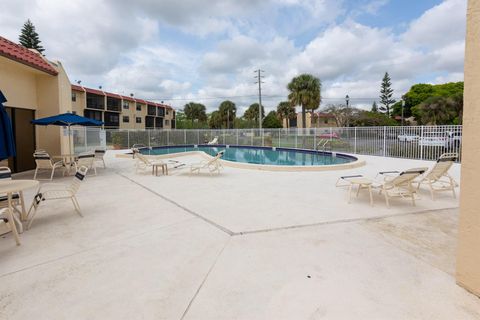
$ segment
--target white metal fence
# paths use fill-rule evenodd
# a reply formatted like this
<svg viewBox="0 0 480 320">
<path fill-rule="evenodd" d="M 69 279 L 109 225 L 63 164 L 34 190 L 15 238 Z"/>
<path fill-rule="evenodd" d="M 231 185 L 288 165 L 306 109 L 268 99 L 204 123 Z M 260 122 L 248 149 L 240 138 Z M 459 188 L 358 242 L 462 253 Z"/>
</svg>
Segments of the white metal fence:
<svg viewBox="0 0 480 320">
<path fill-rule="evenodd" d="M 341 152 L 356 154 L 430 160 L 436 160 L 443 152 L 457 152 L 461 154 L 462 126 L 455 126 L 415 126 L 324 128 L 296 129 L 219 129 L 205 130 L 201 129 L 145 130 L 116 130 L 93 128 L 75 128 L 73 132 L 75 152 L 87 151 L 103 145 L 110 149 L 121 149 L 130 148 L 135 144 L 143 144 L 149 147 L 183 145 L 194 145 L 205 144 L 217 137 L 218 144 L 294 148 Z"/>
</svg>

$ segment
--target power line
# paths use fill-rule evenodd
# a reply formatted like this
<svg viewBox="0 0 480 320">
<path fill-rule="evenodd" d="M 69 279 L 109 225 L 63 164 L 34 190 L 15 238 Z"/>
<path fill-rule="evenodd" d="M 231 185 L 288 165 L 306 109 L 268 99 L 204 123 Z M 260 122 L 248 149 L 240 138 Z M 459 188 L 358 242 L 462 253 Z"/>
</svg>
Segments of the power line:
<svg viewBox="0 0 480 320">
<path fill-rule="evenodd" d="M 259 95 L 238 95 L 236 96 L 227 96 L 205 97 L 200 97 L 178 98 L 151 98 L 147 100 L 162 101 L 178 101 L 211 100 L 225 99 L 246 98 L 255 98 Z M 351 100 L 379 100 L 379 97 L 350 97 Z M 286 98 L 286 95 L 267 95 L 263 94 L 262 97 L 265 98 Z M 346 97 L 322 97 L 321 100 L 344 100 Z M 401 97 L 392 97 L 396 100 L 401 100 Z"/>
</svg>

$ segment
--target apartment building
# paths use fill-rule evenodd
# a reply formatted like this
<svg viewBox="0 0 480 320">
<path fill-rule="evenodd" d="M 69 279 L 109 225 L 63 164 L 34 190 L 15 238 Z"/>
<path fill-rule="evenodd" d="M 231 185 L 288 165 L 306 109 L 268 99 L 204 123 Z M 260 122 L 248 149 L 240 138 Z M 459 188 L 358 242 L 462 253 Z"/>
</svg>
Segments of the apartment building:
<svg viewBox="0 0 480 320">
<path fill-rule="evenodd" d="M 38 127 L 31 124 L 31 120 L 68 112 L 75 112 L 80 115 L 104 121 L 106 128 L 133 129 L 156 128 L 175 128 L 175 112 L 170 106 L 140 99 L 71 84 L 67 74 L 60 61 L 51 61 L 36 51 L 26 48 L 0 36 L 0 89 L 8 100 L 4 105 L 12 121 L 17 156 L 4 161 L 0 161 L 0 166 L 9 166 L 15 173 L 35 168 L 35 163 L 32 155 L 36 149 L 44 149 L 53 155 L 57 155 L 69 153 L 69 140 L 63 128 L 55 126 Z"/>
<path fill-rule="evenodd" d="M 175 112 L 171 106 L 128 96 L 113 93 L 72 84 L 71 87 L 72 112 L 90 118 L 102 121 L 104 122 L 104 127 L 110 129 L 175 129 Z"/>
<path fill-rule="evenodd" d="M 289 119 L 284 119 L 282 123 L 284 128 L 316 128 L 335 127 L 337 126 L 335 118 L 332 114 L 323 112 L 306 112 L 306 126 L 302 126 L 302 113 L 298 112 L 295 118 Z"/>
</svg>

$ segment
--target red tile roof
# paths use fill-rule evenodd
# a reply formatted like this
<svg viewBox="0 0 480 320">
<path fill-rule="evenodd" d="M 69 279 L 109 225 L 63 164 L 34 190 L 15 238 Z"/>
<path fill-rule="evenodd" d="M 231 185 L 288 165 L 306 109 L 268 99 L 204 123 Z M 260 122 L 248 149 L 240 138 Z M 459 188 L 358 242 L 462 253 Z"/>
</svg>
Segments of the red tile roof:
<svg viewBox="0 0 480 320">
<path fill-rule="evenodd" d="M 163 107 L 167 109 L 174 110 L 171 106 L 160 103 L 158 103 L 141 99 L 137 98 L 134 98 L 117 94 L 115 93 L 105 92 L 100 90 L 84 87 L 71 84 L 72 90 L 83 91 L 89 93 L 111 97 L 126 100 L 143 104 L 146 104 L 159 107 Z"/>
<path fill-rule="evenodd" d="M 73 91 L 74 90 L 84 92 L 85 92 L 84 88 L 80 86 L 74 85 L 72 84 L 71 86 Z"/>
<path fill-rule="evenodd" d="M 39 70 L 47 73 L 54 76 L 58 74 L 57 70 L 45 59 L 39 54 L 22 46 L 4 38 L 0 36 L 0 56 L 3 56 L 7 58 Z"/>
<path fill-rule="evenodd" d="M 87 93 L 90 93 L 100 95 L 105 95 L 105 93 L 103 91 L 95 89 L 83 87 Z"/>
<path fill-rule="evenodd" d="M 135 98 L 136 102 L 139 103 L 143 104 L 147 104 L 147 101 L 141 99 Z"/>
<path fill-rule="evenodd" d="M 133 98 L 128 96 L 121 96 L 122 99 L 125 100 L 133 102 L 137 101 Z"/>
<path fill-rule="evenodd" d="M 118 99 L 122 99 L 122 96 L 118 94 L 108 92 L 104 92 L 107 97 L 115 98 Z"/>
</svg>

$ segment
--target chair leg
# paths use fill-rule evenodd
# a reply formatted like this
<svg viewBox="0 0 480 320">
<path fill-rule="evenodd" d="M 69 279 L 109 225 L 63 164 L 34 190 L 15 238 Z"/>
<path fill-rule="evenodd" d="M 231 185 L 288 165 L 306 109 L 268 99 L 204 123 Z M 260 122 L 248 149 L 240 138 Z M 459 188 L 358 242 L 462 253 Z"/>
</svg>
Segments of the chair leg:
<svg viewBox="0 0 480 320">
<path fill-rule="evenodd" d="M 83 217 L 83 213 L 82 215 L 78 201 L 75 196 L 72 196 L 71 200 L 74 205 L 76 212 L 82 217 Z"/>
<path fill-rule="evenodd" d="M 33 179 L 36 180 L 37 175 L 38 171 L 38 167 L 37 169 L 36 167 Z"/>
<path fill-rule="evenodd" d="M 387 209 L 388 208 L 390 208 L 388 194 L 387 190 L 386 192 L 385 190 L 384 194 L 386 202 Z"/>
<path fill-rule="evenodd" d="M 10 220 L 9 219 L 6 223 L 7 227 L 9 227 L 12 232 L 13 235 L 16 243 L 18 247 L 21 244 L 20 241 L 18 233 L 16 229 L 15 222 Z"/>
<path fill-rule="evenodd" d="M 38 205 L 36 205 L 33 203 L 32 202 L 32 206 L 29 211 L 28 217 L 28 221 L 27 228 L 25 229 L 29 230 L 32 224 L 34 219 L 37 212 Z M 33 212 L 30 212 L 32 208 L 34 209 Z M 30 215 L 31 213 L 31 217 Z"/>
<path fill-rule="evenodd" d="M 54 174 L 55 170 L 55 168 L 52 168 L 52 173 L 51 174 L 50 181 L 54 180 L 53 179 Z"/>
</svg>

